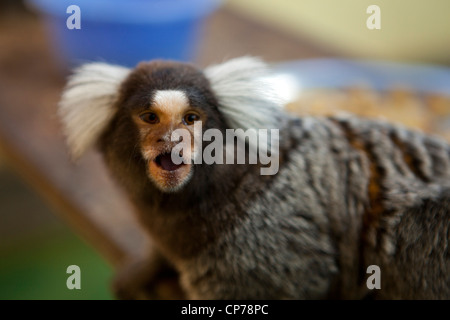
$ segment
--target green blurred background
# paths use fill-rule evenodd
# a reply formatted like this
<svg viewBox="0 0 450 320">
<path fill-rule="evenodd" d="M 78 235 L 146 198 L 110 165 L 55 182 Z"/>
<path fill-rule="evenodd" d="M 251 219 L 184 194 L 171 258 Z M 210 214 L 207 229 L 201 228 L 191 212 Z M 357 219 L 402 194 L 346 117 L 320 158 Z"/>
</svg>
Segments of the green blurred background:
<svg viewBox="0 0 450 320">
<path fill-rule="evenodd" d="M 15 299 L 113 299 L 109 289 L 113 270 L 101 256 L 82 240 L 64 223 L 57 218 L 57 214 L 26 184 L 4 163 L 0 160 L 0 300 Z M 66 271 L 69 265 L 78 265 L 81 270 L 81 290 L 69 290 L 66 286 L 66 280 L 70 275 Z"/>
</svg>

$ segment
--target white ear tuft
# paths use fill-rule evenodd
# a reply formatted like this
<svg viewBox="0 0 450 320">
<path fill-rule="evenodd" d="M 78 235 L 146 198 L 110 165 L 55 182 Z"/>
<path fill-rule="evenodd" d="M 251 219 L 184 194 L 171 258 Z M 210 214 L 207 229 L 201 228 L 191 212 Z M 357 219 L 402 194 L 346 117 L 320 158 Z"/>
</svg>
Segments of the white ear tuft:
<svg viewBox="0 0 450 320">
<path fill-rule="evenodd" d="M 78 68 L 70 78 L 61 98 L 58 112 L 64 128 L 64 131 L 72 156 L 76 158 L 80 157 L 86 150 L 94 144 L 115 114 L 114 104 L 118 96 L 119 86 L 128 75 L 131 70 L 120 66 L 111 65 L 104 63 L 89 63 Z"/>
<path fill-rule="evenodd" d="M 210 82 L 212 88 L 218 99 L 220 111 L 225 115 L 233 129 L 241 128 L 245 130 L 250 128 L 257 129 L 263 128 L 267 129 L 280 127 L 278 122 L 282 112 L 282 99 L 278 96 L 269 80 L 270 74 L 268 67 L 263 61 L 254 57 L 243 56 L 245 57 L 236 58 L 223 63 L 209 67 L 203 71 Z"/>
</svg>

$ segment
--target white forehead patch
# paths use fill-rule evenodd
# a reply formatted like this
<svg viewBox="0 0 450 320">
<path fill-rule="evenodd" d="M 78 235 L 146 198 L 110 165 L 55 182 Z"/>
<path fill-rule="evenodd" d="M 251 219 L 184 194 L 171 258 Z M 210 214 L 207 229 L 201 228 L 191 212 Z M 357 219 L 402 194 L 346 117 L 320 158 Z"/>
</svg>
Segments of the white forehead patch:
<svg viewBox="0 0 450 320">
<path fill-rule="evenodd" d="M 187 96 L 184 91 L 178 90 L 156 90 L 153 100 L 153 106 L 163 112 L 167 114 L 178 114 L 182 112 L 189 106 L 189 101 Z"/>
</svg>

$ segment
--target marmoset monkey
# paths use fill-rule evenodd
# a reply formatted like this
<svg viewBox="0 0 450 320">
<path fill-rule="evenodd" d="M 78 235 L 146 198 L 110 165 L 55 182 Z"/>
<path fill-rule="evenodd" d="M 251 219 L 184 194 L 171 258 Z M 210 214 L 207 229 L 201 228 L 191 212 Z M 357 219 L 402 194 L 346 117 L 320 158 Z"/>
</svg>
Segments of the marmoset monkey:
<svg viewBox="0 0 450 320">
<path fill-rule="evenodd" d="M 134 69 L 99 63 L 86 64 L 76 70 L 63 94 L 59 110 L 70 150 L 74 156 L 79 156 L 92 145 L 97 145 L 113 175 L 123 187 L 136 207 L 139 219 L 155 243 L 159 257 L 148 258 L 152 263 L 131 270 L 116 283 L 119 297 L 136 298 L 151 285 L 162 269 L 155 261 L 167 261 L 179 275 L 181 285 L 188 299 L 358 299 L 369 298 L 392 299 L 450 299 L 450 286 L 448 250 L 450 222 L 450 145 L 443 140 L 381 121 L 346 115 L 327 117 L 295 117 L 284 112 L 276 93 L 265 79 L 271 70 L 260 59 L 243 56 L 202 70 L 188 64 L 165 61 L 142 62 Z M 227 129 L 279 128 L 279 142 L 277 146 L 278 170 L 275 174 L 261 174 L 262 163 L 224 164 L 195 163 L 194 158 L 208 147 L 208 141 L 179 156 L 189 160 L 176 165 L 171 152 L 178 140 L 171 139 L 175 129 L 187 129 L 195 143 L 194 124 L 201 122 L 203 131 L 217 128 L 225 137 Z M 380 266 L 381 274 L 381 289 L 369 290 L 366 271 L 370 265 Z M 252 150 L 250 145 L 245 151 L 247 160 Z M 222 143 L 224 155 L 227 143 Z"/>
</svg>

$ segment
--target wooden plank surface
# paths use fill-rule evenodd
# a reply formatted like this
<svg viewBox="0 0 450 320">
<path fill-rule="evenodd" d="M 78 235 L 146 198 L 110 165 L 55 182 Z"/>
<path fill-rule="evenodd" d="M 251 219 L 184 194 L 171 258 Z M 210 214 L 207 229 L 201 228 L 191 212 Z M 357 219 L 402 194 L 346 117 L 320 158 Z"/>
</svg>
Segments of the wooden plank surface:
<svg viewBox="0 0 450 320">
<path fill-rule="evenodd" d="M 35 188 L 85 240 L 91 244 L 109 261 L 114 265 L 120 264 L 125 258 L 138 254 L 150 244 L 148 240 L 134 219 L 131 206 L 120 190 L 110 178 L 98 153 L 92 150 L 75 165 L 69 160 L 56 115 L 56 108 L 67 72 L 57 64 L 40 19 L 32 14 L 16 14 L 10 15 L 2 15 L 0 19 L 0 151 L 23 178 L 32 184 Z M 199 49 L 197 64 L 201 66 L 222 61 L 227 58 L 248 54 L 260 56 L 270 61 L 288 60 L 329 55 L 325 50 L 315 47 L 309 43 L 302 43 L 267 27 L 251 21 L 225 9 L 221 9 L 206 22 L 203 42 Z"/>
</svg>

